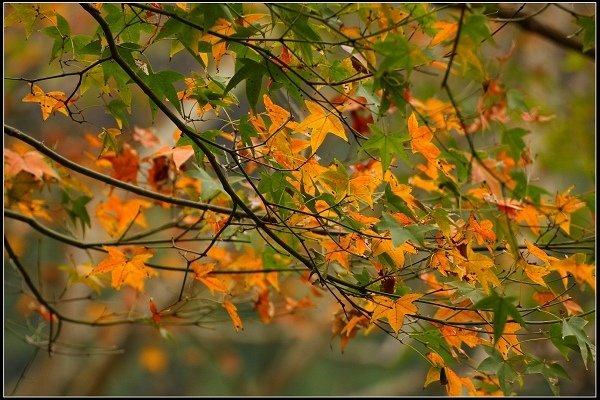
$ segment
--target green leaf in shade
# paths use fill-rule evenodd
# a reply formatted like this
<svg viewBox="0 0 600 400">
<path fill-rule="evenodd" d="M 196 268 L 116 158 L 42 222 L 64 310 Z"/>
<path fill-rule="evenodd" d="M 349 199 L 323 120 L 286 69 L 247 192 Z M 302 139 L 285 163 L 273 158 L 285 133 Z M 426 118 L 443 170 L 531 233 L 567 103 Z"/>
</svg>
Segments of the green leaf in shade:
<svg viewBox="0 0 600 400">
<path fill-rule="evenodd" d="M 398 156 L 404 160 L 409 165 L 409 160 L 404 148 L 404 143 L 411 140 L 409 134 L 395 133 L 389 133 L 382 131 L 376 124 L 370 124 L 369 127 L 372 133 L 368 140 L 363 145 L 363 149 L 368 150 L 373 150 L 379 153 L 381 160 L 383 173 L 386 172 L 394 156 Z"/>
<path fill-rule="evenodd" d="M 595 362 L 595 345 L 591 343 L 590 339 L 583 329 L 588 322 L 588 321 L 580 317 L 574 317 L 563 320 L 562 329 L 562 338 L 573 336 L 576 338 L 579 350 L 586 368 L 587 370 L 588 350 L 593 362 Z"/>
<path fill-rule="evenodd" d="M 86 226 L 91 228 L 91 220 L 86 208 L 87 203 L 93 199 L 88 196 L 83 195 L 73 199 L 67 191 L 63 191 L 62 200 L 61 202 L 64 206 L 72 222 L 76 227 L 77 223 L 77 220 L 79 220 L 82 228 L 82 232 L 85 233 L 85 228 Z"/>
<path fill-rule="evenodd" d="M 477 368 L 478 371 L 485 372 L 492 374 L 497 374 L 500 369 L 505 362 L 501 354 L 496 348 L 488 346 L 483 346 L 484 350 L 489 356 L 482 361 Z"/>
<path fill-rule="evenodd" d="M 450 281 L 445 283 L 446 285 L 457 289 L 456 290 L 455 294 L 457 297 L 457 302 L 459 302 L 466 298 L 468 298 L 472 303 L 476 303 L 485 297 L 485 294 L 481 288 L 471 286 L 469 283 L 460 281 Z"/>
<path fill-rule="evenodd" d="M 510 110 L 516 110 L 522 112 L 528 111 L 530 109 L 524 100 L 522 94 L 518 89 L 511 88 L 506 91 L 507 101 L 507 105 Z"/>
<path fill-rule="evenodd" d="M 522 199 L 526 197 L 532 200 L 535 204 L 539 205 L 542 194 L 549 194 L 548 191 L 540 187 L 530 184 L 525 172 L 516 170 L 509 173 L 516 183 L 515 187 L 513 190 L 513 196 L 518 199 Z"/>
<path fill-rule="evenodd" d="M 60 34 L 64 36 L 68 36 L 71 34 L 71 30 L 69 24 L 65 18 L 61 15 L 57 13 L 56 15 L 57 23 L 56 27 L 57 27 Z"/>
<path fill-rule="evenodd" d="M 80 49 L 79 52 L 82 54 L 89 54 L 93 55 L 100 56 L 102 51 L 101 42 L 100 40 L 95 40 L 90 42 Z"/>
<path fill-rule="evenodd" d="M 557 349 L 568 362 L 569 360 L 569 354 L 570 350 L 577 352 L 579 352 L 579 349 L 576 337 L 574 336 L 567 336 L 563 338 L 562 331 L 562 325 L 555 324 L 550 327 L 549 333 L 551 341 Z"/>
<path fill-rule="evenodd" d="M 156 73 L 151 73 L 147 78 L 150 87 L 161 99 L 166 98 L 177 110 L 181 115 L 181 103 L 178 97 L 177 92 L 173 84 L 173 83 L 184 79 L 183 75 L 174 71 L 167 70 Z"/>
<path fill-rule="evenodd" d="M 499 369 L 497 373 L 499 384 L 501 389 L 506 396 L 512 395 L 511 394 L 512 387 L 515 382 L 519 382 L 522 386 L 522 377 L 511 365 L 507 363 L 503 363 Z"/>
<path fill-rule="evenodd" d="M 462 28 L 461 33 L 472 38 L 475 43 L 479 43 L 482 41 L 487 40 L 491 38 L 491 31 L 490 31 L 488 18 L 484 15 L 479 13 L 471 13 L 465 17 Z"/>
<path fill-rule="evenodd" d="M 442 357 L 446 364 L 450 364 L 454 362 L 454 359 L 449 349 L 448 344 L 442 335 L 439 329 L 427 329 L 416 333 L 409 334 L 411 338 L 416 339 L 419 343 L 423 343 L 427 348 L 432 350 Z"/>
<path fill-rule="evenodd" d="M 393 245 L 397 247 L 409 240 L 414 244 L 424 246 L 424 235 L 428 232 L 437 228 L 429 225 L 410 225 L 404 226 L 388 213 L 382 213 L 382 223 L 378 224 L 378 228 L 382 228 L 390 230 Z"/>
<path fill-rule="evenodd" d="M 492 309 L 494 315 L 493 320 L 494 342 L 496 344 L 501 337 L 507 320 L 509 315 L 515 320 L 522 324 L 525 324 L 523 319 L 515 305 L 513 303 L 516 298 L 512 297 L 500 297 L 494 290 L 491 295 L 482 299 L 475 304 L 475 309 Z"/>
<path fill-rule="evenodd" d="M 266 74 L 266 69 L 263 64 L 250 59 L 241 59 L 240 61 L 243 65 L 233 76 L 228 83 L 224 91 L 224 95 L 226 94 L 235 87 L 243 80 L 253 79 L 258 81 L 262 81 L 262 77 Z M 259 93 L 255 94 L 253 92 L 252 97 L 258 99 Z M 254 90 L 256 88 L 251 88 Z M 256 105 L 256 102 L 253 104 Z"/>
<path fill-rule="evenodd" d="M 214 197 L 219 191 L 224 192 L 221 184 L 214 178 L 210 175 L 202 168 L 199 165 L 195 164 L 193 165 L 197 168 L 185 172 L 195 178 L 199 179 L 201 182 L 201 189 L 200 200 L 207 201 Z"/>
<path fill-rule="evenodd" d="M 153 42 L 159 41 L 159 40 L 167 38 L 171 38 L 175 37 L 176 33 L 180 31 L 180 29 L 184 26 L 181 22 L 174 18 L 169 18 L 161 27 L 157 35 L 153 40 Z"/>
<path fill-rule="evenodd" d="M 595 47 L 595 22 L 596 22 L 594 17 L 585 17 L 581 16 L 577 18 L 577 25 L 583 28 L 583 47 L 582 51 L 585 52 Z"/>
<path fill-rule="evenodd" d="M 122 100 L 116 99 L 109 102 L 107 106 L 109 113 L 113 116 L 120 128 L 123 126 L 129 127 L 129 121 L 127 115 L 128 111 L 128 107 Z"/>
<path fill-rule="evenodd" d="M 509 152 L 513 160 L 517 161 L 520 159 L 522 152 L 525 147 L 525 144 L 522 138 L 529 132 L 525 129 L 519 128 L 514 128 L 504 131 L 502 135 L 502 143 L 508 146 Z"/>
<path fill-rule="evenodd" d="M 452 223 L 451 219 L 449 218 L 446 210 L 442 208 L 435 208 L 431 214 L 440 229 L 445 236 L 449 238 L 451 232 L 450 231 Z"/>
<path fill-rule="evenodd" d="M 283 269 L 288 267 L 290 259 L 290 257 L 286 255 L 282 254 L 271 247 L 267 245 L 262 252 L 263 268 L 268 269 Z"/>
<path fill-rule="evenodd" d="M 418 219 L 403 199 L 396 195 L 392 192 L 389 183 L 385 188 L 385 196 L 386 202 L 390 205 L 396 210 L 403 213 L 415 221 L 419 220 Z"/>
<path fill-rule="evenodd" d="M 558 378 L 571 379 L 568 374 L 561 365 L 556 362 L 543 361 L 529 355 L 530 359 L 524 372 L 526 374 L 541 374 L 545 379 L 553 393 L 556 397 L 560 395 L 558 383 Z"/>
</svg>

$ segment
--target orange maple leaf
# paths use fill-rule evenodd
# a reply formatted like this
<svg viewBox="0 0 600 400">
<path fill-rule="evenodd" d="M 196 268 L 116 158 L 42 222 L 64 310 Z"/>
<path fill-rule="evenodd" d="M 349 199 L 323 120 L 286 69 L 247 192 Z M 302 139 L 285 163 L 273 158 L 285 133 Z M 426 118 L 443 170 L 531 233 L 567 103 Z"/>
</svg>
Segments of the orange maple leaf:
<svg viewBox="0 0 600 400">
<path fill-rule="evenodd" d="M 320 147 L 328 133 L 331 133 L 347 141 L 348 141 L 344 128 L 339 118 L 330 112 L 328 112 L 318 104 L 310 101 L 304 101 L 309 111 L 309 115 L 296 127 L 297 130 L 303 132 L 311 129 L 311 147 L 314 152 Z"/>
<path fill-rule="evenodd" d="M 275 309 L 273 304 L 269 297 L 270 297 L 270 289 L 264 289 L 259 293 L 258 298 L 254 303 L 254 307 L 259 315 L 261 319 L 264 324 L 269 324 L 273 318 Z"/>
<path fill-rule="evenodd" d="M 521 347 L 516 332 L 521 329 L 520 323 L 512 322 L 508 322 L 505 326 L 501 338 L 497 342 L 495 346 L 501 354 L 505 360 L 508 359 L 508 354 L 511 349 L 516 352 L 522 353 Z M 489 325 L 486 329 L 490 330 L 493 328 Z"/>
<path fill-rule="evenodd" d="M 224 301 L 222 305 L 225 308 L 231 319 L 234 327 L 236 331 L 238 331 L 243 328 L 243 324 L 237 312 L 237 307 L 232 303 L 228 301 Z"/>
<path fill-rule="evenodd" d="M 137 151 L 133 149 L 126 143 L 119 154 L 117 154 L 113 151 L 106 152 L 99 158 L 102 159 L 107 160 L 112 164 L 113 168 L 112 177 L 127 182 L 137 183 L 137 176 L 139 169 L 139 157 Z"/>
<path fill-rule="evenodd" d="M 144 248 L 130 260 L 118 247 L 104 246 L 104 249 L 108 251 L 109 255 L 106 259 L 99 263 L 89 274 L 97 274 L 111 272 L 112 276 L 112 287 L 118 290 L 124 285 L 129 285 L 142 293 L 144 290 L 144 279 L 158 275 L 156 271 L 150 269 L 145 266 L 144 262 L 151 258 L 153 254 L 145 252 Z"/>
<path fill-rule="evenodd" d="M 586 282 L 595 290 L 596 283 L 595 270 L 595 265 L 586 264 L 581 262 L 577 254 L 576 254 L 564 259 L 555 259 L 550 262 L 547 268 L 552 271 L 557 271 L 560 275 L 565 288 L 566 289 L 568 285 L 568 274 L 572 275 L 577 284 L 581 285 Z"/>
<path fill-rule="evenodd" d="M 428 46 L 432 47 L 444 41 L 454 38 L 458 29 L 458 23 L 454 22 L 436 21 L 438 22 L 433 23 L 432 27 L 439 30 L 435 35 Z"/>
<path fill-rule="evenodd" d="M 569 196 L 570 191 L 575 187 L 573 185 L 562 193 L 557 193 L 555 199 L 555 205 L 547 205 L 543 200 L 542 202 L 544 210 L 549 213 L 550 219 L 556 224 L 568 235 L 570 231 L 571 214 L 577 210 L 585 206 L 585 203 L 572 196 Z"/>
<path fill-rule="evenodd" d="M 140 199 L 133 199 L 123 202 L 118 196 L 113 194 L 109 197 L 107 201 L 99 203 L 96 207 L 96 215 L 103 227 L 110 236 L 119 236 L 131 223 L 134 218 L 136 224 L 143 228 L 147 227 L 146 219 L 140 209 L 152 207 L 152 203 L 148 201 Z"/>
<path fill-rule="evenodd" d="M 424 295 L 417 293 L 411 293 L 403 296 L 395 300 L 382 296 L 375 296 L 373 302 L 376 304 L 371 317 L 371 323 L 385 317 L 389 324 L 397 335 L 403 324 L 405 315 L 415 313 L 417 310 L 417 306 L 413 304 L 413 302 Z"/>
<path fill-rule="evenodd" d="M 46 120 L 53 111 L 58 111 L 68 116 L 67 103 L 67 98 L 64 92 L 60 91 L 53 91 L 45 93 L 39 86 L 32 84 L 32 93 L 26 95 L 22 100 L 24 102 L 36 102 L 40 103 L 43 120 Z M 75 98 L 71 98 L 68 102 L 69 105 L 75 102 Z"/>
<path fill-rule="evenodd" d="M 218 278 L 213 276 L 209 276 L 210 272 L 214 270 L 216 263 L 203 263 L 193 262 L 191 266 L 195 273 L 195 279 L 203 283 L 208 288 L 213 296 L 215 291 L 226 293 L 227 292 L 227 288 L 225 284 L 222 280 Z"/>
<path fill-rule="evenodd" d="M 415 113 L 413 112 L 408 120 L 408 128 L 411 139 L 412 152 L 415 153 L 419 152 L 429 160 L 435 160 L 441 152 L 431 141 L 433 138 L 433 132 L 426 126 L 419 126 Z"/>
<path fill-rule="evenodd" d="M 283 127 L 287 127 L 292 129 L 296 128 L 298 124 L 291 120 L 291 116 L 290 112 L 285 109 L 277 104 L 273 103 L 269 96 L 265 94 L 263 98 L 266 110 L 272 123 L 269 129 L 269 133 L 272 134 L 279 130 Z"/>
</svg>

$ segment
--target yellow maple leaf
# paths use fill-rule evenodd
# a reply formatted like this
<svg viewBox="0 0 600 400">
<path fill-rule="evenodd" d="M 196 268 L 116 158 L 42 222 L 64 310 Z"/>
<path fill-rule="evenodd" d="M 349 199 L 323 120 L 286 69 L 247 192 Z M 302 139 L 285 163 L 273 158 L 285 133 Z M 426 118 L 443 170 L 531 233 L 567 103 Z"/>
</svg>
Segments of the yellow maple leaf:
<svg viewBox="0 0 600 400">
<path fill-rule="evenodd" d="M 448 396 L 462 396 L 462 381 L 460 377 L 451 369 L 445 366 L 446 381 L 447 380 L 446 388 Z"/>
<path fill-rule="evenodd" d="M 68 116 L 67 103 L 67 97 L 63 91 L 53 91 L 45 93 L 38 85 L 32 84 L 32 93 L 27 94 L 22 100 L 24 102 L 36 102 L 40 103 L 43 120 L 46 120 L 53 111 L 58 111 Z M 74 103 L 75 99 L 71 98 L 68 103 L 69 104 Z"/>
<path fill-rule="evenodd" d="M 349 190 L 348 194 L 352 196 L 357 200 L 361 200 L 366 202 L 372 209 L 374 205 L 372 197 L 373 192 L 377 187 L 379 185 L 379 181 L 371 176 L 364 175 L 362 176 L 358 176 L 349 180 Z"/>
<path fill-rule="evenodd" d="M 232 303 L 228 301 L 224 301 L 222 305 L 226 310 L 230 317 L 232 321 L 234 328 L 238 331 L 243 328 L 243 324 L 237 312 L 237 307 Z"/>
<path fill-rule="evenodd" d="M 539 236 L 541 231 L 540 228 L 540 222 L 545 218 L 535 206 L 529 204 L 525 204 L 522 209 L 517 211 L 514 219 L 518 222 L 525 222 L 536 236 Z"/>
<path fill-rule="evenodd" d="M 140 252 L 130 259 L 121 251 L 117 247 L 103 246 L 108 252 L 110 256 L 98 264 L 89 274 L 95 274 L 111 272 L 112 276 L 111 286 L 118 290 L 124 285 L 129 285 L 142 293 L 144 289 L 144 279 L 158 275 L 156 271 L 150 269 L 145 266 L 144 262 L 151 258 L 153 254 L 145 252 Z"/>
<path fill-rule="evenodd" d="M 501 338 L 497 342 L 495 346 L 501 354 L 505 360 L 508 359 L 508 354 L 511 349 L 516 352 L 522 353 L 521 347 L 516 332 L 522 328 L 518 323 L 514 322 L 508 322 L 505 326 Z M 492 329 L 489 326 L 488 329 Z"/>
<path fill-rule="evenodd" d="M 417 306 L 412 303 L 423 295 L 422 294 L 414 293 L 403 296 L 395 300 L 382 296 L 375 296 L 374 301 L 376 305 L 371 318 L 371 323 L 385 317 L 389 324 L 397 335 L 403 324 L 405 315 L 415 313 L 417 310 Z"/>
<path fill-rule="evenodd" d="M 586 264 L 581 262 L 578 254 L 576 254 L 564 259 L 559 259 L 555 258 L 549 263 L 548 268 L 551 271 L 557 271 L 560 275 L 565 288 L 566 289 L 568 285 L 568 274 L 572 275 L 577 283 L 580 285 L 586 282 L 595 290 L 596 279 L 595 274 L 595 265 Z"/>
<path fill-rule="evenodd" d="M 455 36 L 458 29 L 458 26 L 456 22 L 436 21 L 438 22 L 433 23 L 432 27 L 438 30 L 428 46 L 432 47 L 440 43 L 449 39 L 453 39 Z"/>
<path fill-rule="evenodd" d="M 330 112 L 327 111 L 316 103 L 309 101 L 304 101 L 309 111 L 309 115 L 295 128 L 299 131 L 304 132 L 310 129 L 311 131 L 311 147 L 314 152 L 320 147 L 328 133 L 331 133 L 347 141 L 348 141 L 344 128 L 339 118 Z"/>
<path fill-rule="evenodd" d="M 477 253 L 472 250 L 472 241 L 467 246 L 467 258 L 463 260 L 459 261 L 458 265 L 465 268 L 467 273 L 474 274 L 477 279 L 486 293 L 490 293 L 490 283 L 494 286 L 500 286 L 500 282 L 493 270 L 494 266 L 494 261 L 485 255 Z"/>
<path fill-rule="evenodd" d="M 225 293 L 227 292 L 227 288 L 223 281 L 213 276 L 208 276 L 215 267 L 216 263 L 203 263 L 193 262 L 191 266 L 195 273 L 195 279 L 201 282 L 208 287 L 212 295 L 217 291 Z"/>
<path fill-rule="evenodd" d="M 547 287 L 547 285 L 543 278 L 545 276 L 549 274 L 550 272 L 548 268 L 543 266 L 539 266 L 530 264 L 523 260 L 520 260 L 519 264 L 522 266 L 526 274 L 532 282 L 534 282 L 542 286 Z"/>
<path fill-rule="evenodd" d="M 396 267 L 399 269 L 403 268 L 405 259 L 404 254 L 407 251 L 412 253 L 416 251 L 413 246 L 406 242 L 397 247 L 395 247 L 390 239 L 382 239 L 374 238 L 372 242 L 372 255 L 375 256 L 385 253 L 392 259 Z"/>
<path fill-rule="evenodd" d="M 569 196 L 570 191 L 575 187 L 573 185 L 562 193 L 557 193 L 555 199 L 555 205 L 550 205 L 544 204 L 543 209 L 548 212 L 551 220 L 556 224 L 568 235 L 570 231 L 571 214 L 577 210 L 585 206 L 585 203 L 572 196 Z"/>
</svg>

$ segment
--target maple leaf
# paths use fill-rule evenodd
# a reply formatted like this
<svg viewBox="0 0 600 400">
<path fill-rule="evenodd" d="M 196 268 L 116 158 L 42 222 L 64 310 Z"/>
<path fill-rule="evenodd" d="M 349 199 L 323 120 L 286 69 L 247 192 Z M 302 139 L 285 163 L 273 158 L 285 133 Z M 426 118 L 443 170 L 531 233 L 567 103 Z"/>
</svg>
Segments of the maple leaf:
<svg viewBox="0 0 600 400">
<path fill-rule="evenodd" d="M 502 285 L 493 270 L 494 266 L 494 261 L 485 255 L 477 253 L 472 250 L 472 241 L 467 246 L 467 258 L 459 262 L 459 266 L 465 268 L 467 273 L 474 274 L 486 293 L 490 293 L 490 284 L 496 287 Z"/>
<path fill-rule="evenodd" d="M 237 312 L 237 307 L 232 303 L 228 301 L 224 301 L 221 305 L 225 308 L 231 319 L 234 327 L 236 331 L 238 331 L 243 328 L 243 324 Z"/>
<path fill-rule="evenodd" d="M 463 383 L 461 379 L 451 368 L 445 367 L 445 372 L 447 381 L 446 388 L 447 392 L 449 396 L 462 396 L 462 389 Z"/>
<path fill-rule="evenodd" d="M 320 147 L 328 133 L 331 133 L 347 141 L 348 141 L 342 124 L 339 118 L 333 114 L 327 111 L 316 103 L 309 101 L 304 101 L 309 111 L 309 115 L 295 128 L 299 131 L 303 132 L 309 129 L 311 130 L 311 147 L 314 152 Z"/>
<path fill-rule="evenodd" d="M 389 324 L 397 335 L 403 324 L 405 315 L 416 313 L 417 307 L 412 303 L 424 295 L 417 293 L 411 293 L 403 296 L 395 300 L 382 296 L 375 296 L 373 301 L 376 305 L 371 318 L 371 323 L 385 317 Z"/>
<path fill-rule="evenodd" d="M 259 293 L 258 298 L 254 303 L 254 307 L 259 315 L 261 319 L 264 324 L 269 324 L 274 316 L 274 306 L 272 302 L 269 297 L 271 292 L 267 289 L 264 289 Z"/>
<path fill-rule="evenodd" d="M 151 148 L 159 144 L 160 144 L 160 140 L 151 129 L 140 128 L 134 125 L 134 129 L 132 139 L 142 144 L 143 147 L 147 148 Z"/>
<path fill-rule="evenodd" d="M 504 328 L 501 338 L 497 341 L 495 346 L 501 354 L 506 361 L 508 358 L 508 354 L 511 349 L 516 352 L 522 353 L 521 347 L 516 332 L 521 329 L 520 323 L 512 322 L 507 322 Z"/>
<path fill-rule="evenodd" d="M 433 23 L 432 27 L 439 30 L 432 39 L 429 46 L 432 47 L 444 41 L 454 38 L 456 33 L 458 29 L 458 24 L 454 22 L 436 21 L 438 22 Z"/>
<path fill-rule="evenodd" d="M 540 228 L 540 222 L 545 218 L 535 206 L 529 204 L 525 204 L 522 209 L 517 211 L 514 219 L 518 222 L 525 222 L 536 236 L 539 236 L 541 231 Z"/>
<path fill-rule="evenodd" d="M 53 91 L 45 93 L 39 86 L 32 84 L 32 93 L 27 94 L 22 100 L 24 102 L 36 102 L 40 103 L 43 120 L 46 120 L 53 111 L 58 111 L 68 116 L 67 104 L 67 97 L 63 91 Z M 75 98 L 71 98 L 68 103 L 71 104 L 75 102 Z"/>
<path fill-rule="evenodd" d="M 529 264 L 525 262 L 523 267 L 526 274 L 532 282 L 534 282 L 542 286 L 547 287 L 547 285 L 544 280 L 543 277 L 549 274 L 550 272 L 547 267 L 538 266 Z"/>
<path fill-rule="evenodd" d="M 126 143 L 118 155 L 114 151 L 110 151 L 103 154 L 99 159 L 104 159 L 109 161 L 113 167 L 113 172 L 111 176 L 122 181 L 127 182 L 137 183 L 137 176 L 139 169 L 139 157 L 137 151 L 133 149 Z"/>
<path fill-rule="evenodd" d="M 298 123 L 291 121 L 291 114 L 287 110 L 280 106 L 272 102 L 269 96 L 265 94 L 263 98 L 266 110 L 272 123 L 269 129 L 269 133 L 272 134 L 279 130 L 283 127 L 287 127 L 293 129 L 297 128 Z"/>
<path fill-rule="evenodd" d="M 405 242 L 398 246 L 394 246 L 392 240 L 375 238 L 372 242 L 372 255 L 375 256 L 385 253 L 391 258 L 397 268 L 399 269 L 403 268 L 405 259 L 404 254 L 406 251 L 414 253 L 415 249 L 410 243 Z"/>
<path fill-rule="evenodd" d="M 85 263 L 74 267 L 66 265 L 59 266 L 59 269 L 67 273 L 68 275 L 67 287 L 70 287 L 78 283 L 82 283 L 94 290 L 96 293 L 100 293 L 104 285 L 98 277 L 90 275 L 94 267 L 90 263 Z"/>
<path fill-rule="evenodd" d="M 419 126 L 415 113 L 413 112 L 408 120 L 408 128 L 411 139 L 412 152 L 415 153 L 419 152 L 429 160 L 435 160 L 440 155 L 440 151 L 431 141 L 433 137 L 433 132 L 426 126 Z"/>
<path fill-rule="evenodd" d="M 493 230 L 494 225 L 491 221 L 487 220 L 483 220 L 479 223 L 475 218 L 474 214 L 471 214 L 467 225 L 467 229 L 473 231 L 473 232 L 478 244 L 491 244 L 496 241 L 496 236 Z"/>
<path fill-rule="evenodd" d="M 96 207 L 96 215 L 104 228 L 109 235 L 114 237 L 120 235 L 131 223 L 134 218 L 136 224 L 143 228 L 147 227 L 146 219 L 140 209 L 152 207 L 152 203 L 148 201 L 140 199 L 133 199 L 123 202 L 118 196 L 113 194 L 109 197 L 107 201 L 99 203 Z"/>
<path fill-rule="evenodd" d="M 569 196 L 570 191 L 575 187 L 573 185 L 562 193 L 557 193 L 555 199 L 555 205 L 547 205 L 543 202 L 543 209 L 548 212 L 553 223 L 556 224 L 568 235 L 570 231 L 571 214 L 575 211 L 585 206 L 585 203 L 572 196 Z"/>
<path fill-rule="evenodd" d="M 447 325 L 443 325 L 440 329 L 442 335 L 446 341 L 450 346 L 455 348 L 464 354 L 464 352 L 461 348 L 463 342 L 472 348 L 481 343 L 485 341 L 478 336 L 477 332 L 463 329 Z M 452 355 L 455 355 L 454 351 Z"/>
<path fill-rule="evenodd" d="M 167 146 L 162 147 L 156 152 L 150 156 L 145 158 L 144 160 L 151 159 L 164 156 L 171 156 L 176 167 L 179 171 L 180 168 L 187 160 L 195 155 L 195 153 L 192 145 L 185 145 L 171 148 Z"/>
<path fill-rule="evenodd" d="M 373 192 L 379 184 L 378 180 L 371 176 L 365 175 L 361 176 L 358 176 L 349 180 L 349 189 L 348 194 L 352 196 L 357 200 L 361 200 L 366 202 L 372 209 L 374 205 L 373 200 Z"/>
<path fill-rule="evenodd" d="M 16 204 L 18 208 L 23 215 L 30 217 L 35 217 L 42 218 L 48 221 L 52 221 L 52 217 L 48 213 L 48 208 L 45 201 L 42 199 L 33 199 L 29 201 L 22 199 Z"/>
<path fill-rule="evenodd" d="M 5 170 L 4 173 L 5 178 L 9 178 L 16 175 L 21 171 L 27 172 L 33 175 L 39 181 L 43 180 L 44 175 L 57 179 L 60 179 L 56 172 L 45 160 L 43 155 L 36 151 L 29 151 L 21 155 L 9 149 L 4 149 Z"/>
<path fill-rule="evenodd" d="M 556 258 L 549 263 L 548 268 L 551 271 L 557 271 L 560 275 L 565 288 L 566 289 L 568 285 L 568 274 L 572 275 L 577 283 L 581 285 L 585 282 L 589 284 L 595 291 L 596 282 L 595 271 L 595 265 L 591 265 L 581 262 L 580 255 L 576 254 L 564 259 L 556 259 Z"/>
<path fill-rule="evenodd" d="M 226 293 L 227 292 L 227 288 L 223 281 L 216 277 L 212 276 L 208 276 L 210 272 L 214 270 L 216 263 L 203 263 L 193 262 L 191 266 L 195 273 L 195 279 L 203 283 L 208 288 L 213 296 L 215 291 Z"/>
<path fill-rule="evenodd" d="M 325 260 L 328 262 L 337 261 L 341 265 L 348 270 L 350 270 L 349 257 L 349 251 L 351 236 L 349 235 L 344 235 L 339 238 L 337 242 L 331 239 L 324 239 L 321 243 L 325 251 Z"/>
<path fill-rule="evenodd" d="M 111 272 L 112 276 L 111 286 L 118 290 L 124 285 L 128 285 L 134 288 L 140 292 L 144 292 L 144 279 L 158 275 L 156 271 L 150 269 L 145 266 L 144 262 L 153 257 L 153 253 L 141 252 L 135 255 L 131 260 L 121 251 L 117 247 L 107 246 L 103 247 L 109 254 L 108 258 L 99 263 L 89 274 L 97 274 Z M 145 249 L 140 250 L 145 251 Z"/>
</svg>

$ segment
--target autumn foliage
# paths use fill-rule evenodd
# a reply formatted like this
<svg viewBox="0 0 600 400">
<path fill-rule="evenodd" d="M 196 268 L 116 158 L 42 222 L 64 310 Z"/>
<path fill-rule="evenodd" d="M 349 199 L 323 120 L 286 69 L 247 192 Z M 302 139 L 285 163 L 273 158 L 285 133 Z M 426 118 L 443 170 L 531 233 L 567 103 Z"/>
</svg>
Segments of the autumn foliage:
<svg viewBox="0 0 600 400">
<path fill-rule="evenodd" d="M 58 74 L 7 76 L 21 90 L 31 118 L 46 124 L 58 119 L 68 127 L 56 143 L 23 126 L 4 124 L 4 223 L 38 232 L 42 240 L 68 247 L 58 269 L 64 282 L 59 290 L 41 290 L 40 278 L 32 279 L 36 267 L 7 229 L 5 255 L 38 315 L 47 338 L 31 343 L 52 352 L 61 350 L 61 326 L 73 324 L 107 327 L 122 324 L 150 325 L 164 337 L 175 335 L 174 326 L 202 324 L 203 319 L 225 318 L 238 335 L 251 323 L 275 324 L 281 316 L 318 309 L 319 297 L 330 296 L 340 308 L 332 319 L 333 340 L 343 353 L 359 335 L 391 335 L 399 346 L 411 345 L 429 368 L 422 385 L 441 384 L 449 395 L 509 395 L 521 392 L 524 376 L 540 373 L 555 394 L 568 373 L 559 363 L 560 354 L 578 353 L 586 366 L 595 360 L 595 348 L 586 326 L 596 315 L 587 305 L 595 294 L 594 203 L 575 186 L 561 187 L 537 179 L 531 145 L 536 126 L 555 122 L 552 112 L 542 112 L 504 76 L 511 52 L 497 43 L 505 32 L 482 5 L 370 4 L 284 4 L 92 3 L 79 5 L 80 13 L 57 11 L 50 5 L 16 4 L 7 7 L 5 29 L 25 29 L 26 36 L 46 35 L 53 43 L 45 59 L 58 68 Z M 75 294 L 104 308 L 93 316 L 74 313 L 65 301 Z M 162 355 L 149 350 L 141 357 L 149 368 L 164 369 Z M 539 352 L 539 341 L 558 349 L 551 359 Z M 583 45 L 586 52 L 595 45 L 583 26 Z M 68 150 L 71 139 L 81 151 Z"/>
</svg>

